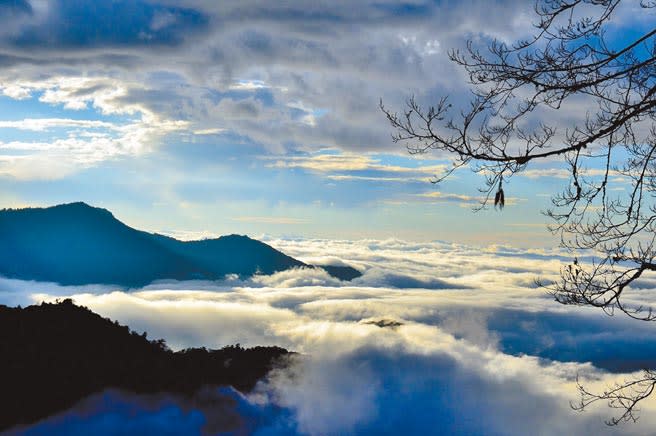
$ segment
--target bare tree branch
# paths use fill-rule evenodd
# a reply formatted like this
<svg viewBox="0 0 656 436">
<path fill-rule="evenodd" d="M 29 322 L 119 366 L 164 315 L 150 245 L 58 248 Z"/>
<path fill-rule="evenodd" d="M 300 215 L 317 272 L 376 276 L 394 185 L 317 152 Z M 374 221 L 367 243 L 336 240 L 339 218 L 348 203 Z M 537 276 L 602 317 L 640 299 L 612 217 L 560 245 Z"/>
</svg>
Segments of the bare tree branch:
<svg viewBox="0 0 656 436">
<path fill-rule="evenodd" d="M 403 113 L 392 112 L 380 104 L 394 130 L 393 141 L 405 144 L 410 153 L 436 152 L 453 160 L 453 168 L 435 181 L 441 181 L 457 169 L 468 167 L 485 177 L 483 208 L 492 197 L 495 206 L 503 206 L 503 184 L 538 160 L 560 161 L 568 167 L 569 182 L 563 191 L 552 197 L 552 208 L 545 213 L 553 220 L 552 231 L 560 235 L 563 246 L 574 254 L 573 262 L 563 267 L 558 282 L 545 285 L 558 303 L 598 307 L 611 315 L 618 311 L 638 320 L 656 321 L 654 308 L 632 304 L 624 299 L 639 278 L 656 270 L 656 58 L 656 27 L 619 43 L 607 36 L 607 29 L 614 19 L 620 3 L 631 3 L 648 13 L 654 13 L 656 0 L 537 0 L 535 7 L 537 18 L 535 36 L 510 45 L 494 40 L 482 51 L 470 40 L 464 51 L 452 50 L 449 58 L 467 71 L 474 95 L 466 109 L 456 110 L 445 95 L 434 106 L 422 107 L 414 97 L 409 98 Z M 584 399 L 579 408 L 603 399 L 625 411 L 610 424 L 636 419 L 637 403 L 651 394 L 656 383 L 655 373 L 648 369 L 643 379 L 629 382 L 597 396 L 580 387 Z M 545 124 L 543 114 L 572 107 L 583 99 L 589 105 L 586 119 L 570 126 Z M 611 184 L 619 184 L 624 190 L 612 190 Z"/>
</svg>

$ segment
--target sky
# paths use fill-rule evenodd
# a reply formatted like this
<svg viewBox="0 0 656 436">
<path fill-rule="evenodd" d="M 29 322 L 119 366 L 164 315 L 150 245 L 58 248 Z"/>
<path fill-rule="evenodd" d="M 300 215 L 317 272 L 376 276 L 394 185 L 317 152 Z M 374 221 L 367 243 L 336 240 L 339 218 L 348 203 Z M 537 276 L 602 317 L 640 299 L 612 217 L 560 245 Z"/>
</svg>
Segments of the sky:
<svg viewBox="0 0 656 436">
<path fill-rule="evenodd" d="M 317 269 L 296 269 L 269 275 L 213 281 L 157 282 L 138 290 L 95 284 L 77 287 L 0 278 L 0 304 L 25 305 L 67 297 L 152 338 L 163 338 L 172 348 L 277 345 L 300 353 L 246 395 L 225 387 L 208 394 L 210 406 L 161 395 L 144 397 L 113 391 L 100 392 L 70 409 L 19 431 L 23 434 L 191 434 L 230 431 L 234 434 L 470 434 L 515 435 L 610 434 L 650 434 L 656 424 L 656 397 L 644 401 L 638 423 L 611 428 L 603 423 L 615 412 L 602 403 L 577 414 L 569 404 L 577 400 L 576 379 L 595 392 L 635 376 L 642 366 L 656 367 L 656 342 L 652 326 L 590 308 L 559 305 L 534 280 L 554 280 L 571 256 L 546 229 L 550 197 L 568 187 L 568 173 L 558 160 L 537 161 L 505 183 L 506 208 L 471 211 L 480 202 L 484 178 L 464 168 L 437 185 L 430 182 L 451 165 L 450 156 L 433 153 L 413 155 L 390 138 L 393 131 L 378 104 L 400 112 L 410 95 L 425 106 L 448 94 L 455 108 L 466 106 L 471 95 L 466 72 L 448 60 L 448 52 L 471 43 L 480 48 L 495 39 L 508 43 L 534 34 L 532 0 L 333 0 L 264 2 L 252 0 L 0 0 L 0 209 L 83 201 L 107 209 L 127 225 L 188 240 L 233 233 L 250 235 L 308 264 L 350 265 L 363 272 L 362 277 L 344 283 Z M 640 10 L 638 1 L 623 1 L 609 27 L 609 40 L 618 43 L 654 23 L 653 10 Z M 590 101 L 574 98 L 560 110 L 539 112 L 544 121 L 564 129 L 585 119 Z M 625 303 L 656 305 L 656 278 L 645 274 L 626 292 Z M 614 172 L 608 187 L 610 193 L 626 194 L 627 180 Z"/>
<path fill-rule="evenodd" d="M 528 247 L 554 246 L 558 241 L 545 230 L 546 219 L 540 212 L 550 207 L 550 196 L 566 187 L 567 176 L 557 162 L 539 162 L 505 184 L 508 205 L 502 213 L 493 210 L 471 213 L 480 200 L 484 179 L 464 169 L 438 185 L 429 182 L 450 166 L 449 156 L 433 154 L 410 156 L 404 146 L 391 141 L 392 129 L 378 105 L 381 99 L 388 108 L 401 111 L 407 98 L 413 95 L 424 104 L 434 103 L 440 95 L 449 95 L 456 106 L 465 104 L 470 95 L 465 72 L 448 60 L 447 51 L 463 47 L 468 39 L 481 47 L 495 38 L 508 42 L 533 34 L 533 3 L 521 0 L 304 2 L 211 1 L 197 0 L 175 1 L 18 0 L 0 3 L 0 176 L 0 207 L 46 206 L 79 200 L 107 209 L 133 227 L 192 238 L 233 233 L 261 236 L 359 239 L 396 237 L 414 241 L 439 240 L 487 244 L 508 243 Z M 586 106 L 576 104 L 547 116 L 556 123 L 584 119 Z M 622 36 L 635 6 L 628 1 L 612 30 Z M 629 23 L 634 27 L 649 20 L 644 17 Z"/>
<path fill-rule="evenodd" d="M 638 422 L 609 427 L 603 422 L 618 413 L 604 404 L 591 405 L 583 414 L 570 409 L 570 402 L 577 402 L 576 379 L 595 392 L 636 376 L 643 366 L 653 367 L 656 360 L 656 341 L 651 323 L 640 323 L 621 316 L 609 317 L 595 309 L 559 305 L 533 283 L 535 278 L 556 279 L 564 253 L 556 249 L 481 248 L 462 244 L 389 240 L 284 239 L 266 239 L 270 245 L 306 262 L 343 262 L 358 268 L 364 275 L 350 282 L 341 282 L 318 269 L 297 269 L 241 280 L 231 277 L 219 281 L 159 282 L 135 290 L 103 285 L 70 287 L 0 278 L 0 303 L 25 305 L 67 297 L 150 338 L 164 338 L 173 350 L 196 346 L 216 348 L 229 344 L 282 346 L 300 353 L 245 395 L 224 387 L 190 400 L 159 395 L 137 396 L 110 390 L 96 394 L 70 409 L 18 431 L 20 435 L 133 434 L 254 434 L 261 435 L 404 434 L 525 435 L 528 428 L 535 435 L 643 435 L 653 433 L 656 416 L 656 397 L 641 402 Z M 627 294 L 627 303 L 656 304 L 656 277 L 645 277 L 633 286 L 639 291 Z"/>
</svg>

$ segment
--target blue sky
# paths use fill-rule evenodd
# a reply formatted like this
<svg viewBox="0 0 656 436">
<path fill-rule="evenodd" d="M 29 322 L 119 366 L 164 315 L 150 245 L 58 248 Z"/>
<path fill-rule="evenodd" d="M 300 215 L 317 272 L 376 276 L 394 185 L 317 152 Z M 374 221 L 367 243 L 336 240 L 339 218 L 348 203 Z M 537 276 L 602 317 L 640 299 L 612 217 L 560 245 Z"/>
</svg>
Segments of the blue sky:
<svg viewBox="0 0 656 436">
<path fill-rule="evenodd" d="M 0 19 L 7 23 L 0 32 L 0 203 L 1 207 L 44 206 L 77 200 L 107 208 L 132 226 L 193 237 L 230 233 L 358 239 L 398 237 L 415 240 L 447 240 L 539 246 L 555 245 L 540 212 L 549 206 L 549 195 L 566 187 L 567 181 L 556 163 L 541 163 L 506 184 L 509 206 L 501 213 L 493 210 L 471 213 L 484 180 L 468 171 L 460 171 L 438 186 L 428 181 L 449 165 L 448 155 L 411 156 L 390 138 L 391 130 L 378 106 L 379 99 L 399 111 L 410 94 L 427 103 L 446 93 L 459 105 L 469 97 L 465 73 L 447 60 L 447 49 L 462 47 L 467 38 L 482 44 L 496 37 L 507 42 L 531 34 L 532 2 L 514 0 L 496 1 L 493 8 L 481 0 L 461 2 L 352 2 L 263 4 L 259 2 L 165 1 L 26 0 L 0 4 Z M 583 105 L 553 115 L 555 121 L 584 118 Z M 615 29 L 621 35 L 629 9 L 621 12 Z"/>
</svg>

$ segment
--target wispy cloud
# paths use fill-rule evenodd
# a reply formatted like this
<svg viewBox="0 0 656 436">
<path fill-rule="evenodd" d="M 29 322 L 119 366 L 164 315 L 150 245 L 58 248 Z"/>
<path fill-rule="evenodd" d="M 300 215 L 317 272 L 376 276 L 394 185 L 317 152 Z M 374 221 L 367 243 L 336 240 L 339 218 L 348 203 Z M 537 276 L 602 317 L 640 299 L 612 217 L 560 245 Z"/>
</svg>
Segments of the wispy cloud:
<svg viewBox="0 0 656 436">
<path fill-rule="evenodd" d="M 267 216 L 241 216 L 237 217 L 233 217 L 232 220 L 242 222 L 261 223 L 272 224 L 289 225 L 304 224 L 309 221 L 306 219 L 289 217 Z"/>
<path fill-rule="evenodd" d="M 474 205 L 480 205 L 485 201 L 485 197 L 481 196 L 475 196 L 453 193 L 446 193 L 438 191 L 433 191 L 425 193 L 416 194 L 417 197 L 436 202 L 452 202 L 468 207 Z M 510 206 L 526 200 L 521 198 L 513 197 L 509 197 L 505 199 L 505 204 Z"/>
<path fill-rule="evenodd" d="M 367 181 L 390 182 L 413 182 L 420 181 L 427 182 L 443 173 L 450 167 L 446 164 L 439 164 L 419 166 L 415 165 L 402 166 L 383 162 L 382 158 L 367 155 L 345 154 L 339 153 L 337 154 L 319 154 L 311 156 L 279 158 L 271 158 L 272 162 L 267 163 L 266 166 L 272 168 L 297 168 L 319 174 L 330 180 L 339 181 Z"/>
<path fill-rule="evenodd" d="M 521 177 L 525 177 L 531 179 L 549 178 L 564 179 L 568 179 L 572 177 L 571 170 L 560 168 L 532 168 L 519 172 L 517 175 Z M 606 170 L 602 168 L 588 168 L 579 170 L 579 176 L 596 177 L 600 177 L 606 175 Z M 608 172 L 609 177 L 615 178 L 623 176 L 619 171 L 613 169 L 609 169 Z"/>
<path fill-rule="evenodd" d="M 376 171 L 394 173 L 422 173 L 428 175 L 434 175 L 448 168 L 447 164 L 411 167 L 387 164 L 382 164 L 380 160 L 370 156 L 365 155 L 345 154 L 321 154 L 307 157 L 291 157 L 277 160 L 267 166 L 278 168 L 301 168 L 322 173 L 344 171 Z"/>
<path fill-rule="evenodd" d="M 192 132 L 196 135 L 217 135 L 225 132 L 226 130 L 225 129 L 217 128 L 208 128 L 206 129 L 199 129 Z"/>
<path fill-rule="evenodd" d="M 55 128 L 69 127 L 76 128 L 99 129 L 99 128 L 108 129 L 117 129 L 116 125 L 112 123 L 95 120 L 80 120 L 72 119 L 50 118 L 26 118 L 26 119 L 15 121 L 0 121 L 0 128 L 10 128 L 22 130 L 40 131 L 44 131 Z"/>
<path fill-rule="evenodd" d="M 39 179 L 56 179 L 106 160 L 122 156 L 136 156 L 152 150 L 162 138 L 171 133 L 187 130 L 190 124 L 186 121 L 166 119 L 138 103 L 128 104 L 122 101 L 127 92 L 125 84 L 106 78 L 99 79 L 60 77 L 55 77 L 39 82 L 19 82 L 17 86 L 28 94 L 39 92 L 41 102 L 56 105 L 63 105 L 66 109 L 77 111 L 85 109 L 90 105 L 107 115 L 128 116 L 133 117 L 122 122 L 110 122 L 99 119 L 43 118 L 26 118 L 19 120 L 0 120 L 0 128 L 40 132 L 49 135 L 48 139 L 0 142 L 0 175 L 8 175 L 20 180 Z M 51 168 L 45 162 L 57 162 Z"/>
</svg>

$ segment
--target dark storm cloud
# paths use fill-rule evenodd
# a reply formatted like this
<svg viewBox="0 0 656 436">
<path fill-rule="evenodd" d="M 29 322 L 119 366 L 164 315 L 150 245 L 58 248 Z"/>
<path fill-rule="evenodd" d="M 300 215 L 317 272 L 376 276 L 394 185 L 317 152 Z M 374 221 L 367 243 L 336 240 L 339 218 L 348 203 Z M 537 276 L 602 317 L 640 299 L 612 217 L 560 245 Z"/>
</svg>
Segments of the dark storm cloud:
<svg viewBox="0 0 656 436">
<path fill-rule="evenodd" d="M 153 44 L 158 45 L 172 45 L 181 43 L 187 34 L 191 34 L 207 28 L 209 18 L 202 13 L 193 9 L 162 6 L 143 1 L 131 1 L 57 0 L 48 5 L 48 11 L 42 21 L 25 26 L 19 34 L 9 39 L 10 43 L 18 47 L 33 48 L 45 47 L 56 48 L 64 47 L 71 49 Z"/>
<path fill-rule="evenodd" d="M 30 15 L 34 12 L 30 4 L 27 0 L 6 0 L 0 3 L 0 19 L 10 18 L 14 16 L 26 15 Z"/>
<path fill-rule="evenodd" d="M 111 77 L 111 87 L 122 86 L 124 93 L 102 101 L 120 109 L 122 102 L 134 103 L 161 118 L 191 120 L 195 130 L 219 129 L 246 138 L 276 153 L 300 149 L 307 151 L 330 147 L 348 151 L 392 150 L 387 123 L 377 107 L 381 97 L 391 105 L 400 105 L 410 92 L 426 99 L 438 88 L 458 82 L 460 75 L 446 59 L 446 49 L 461 45 L 467 36 L 498 36 L 523 34 L 524 23 L 509 25 L 509 18 L 527 8 L 525 3 L 515 0 L 499 4 L 483 15 L 480 0 L 463 3 L 407 2 L 269 2 L 159 1 L 55 0 L 30 3 L 33 11 L 0 30 L 0 63 L 6 67 L 0 75 L 0 87 L 28 81 L 34 92 L 56 88 L 59 80 L 68 77 Z M 152 79 L 154 74 L 164 73 L 177 77 L 176 81 Z M 257 86 L 237 88 L 236 84 L 256 82 Z M 6 95 L 27 95 L 8 91 Z M 264 110 L 251 100 L 262 102 Z M 458 94 L 458 86 L 449 89 Z"/>
</svg>

